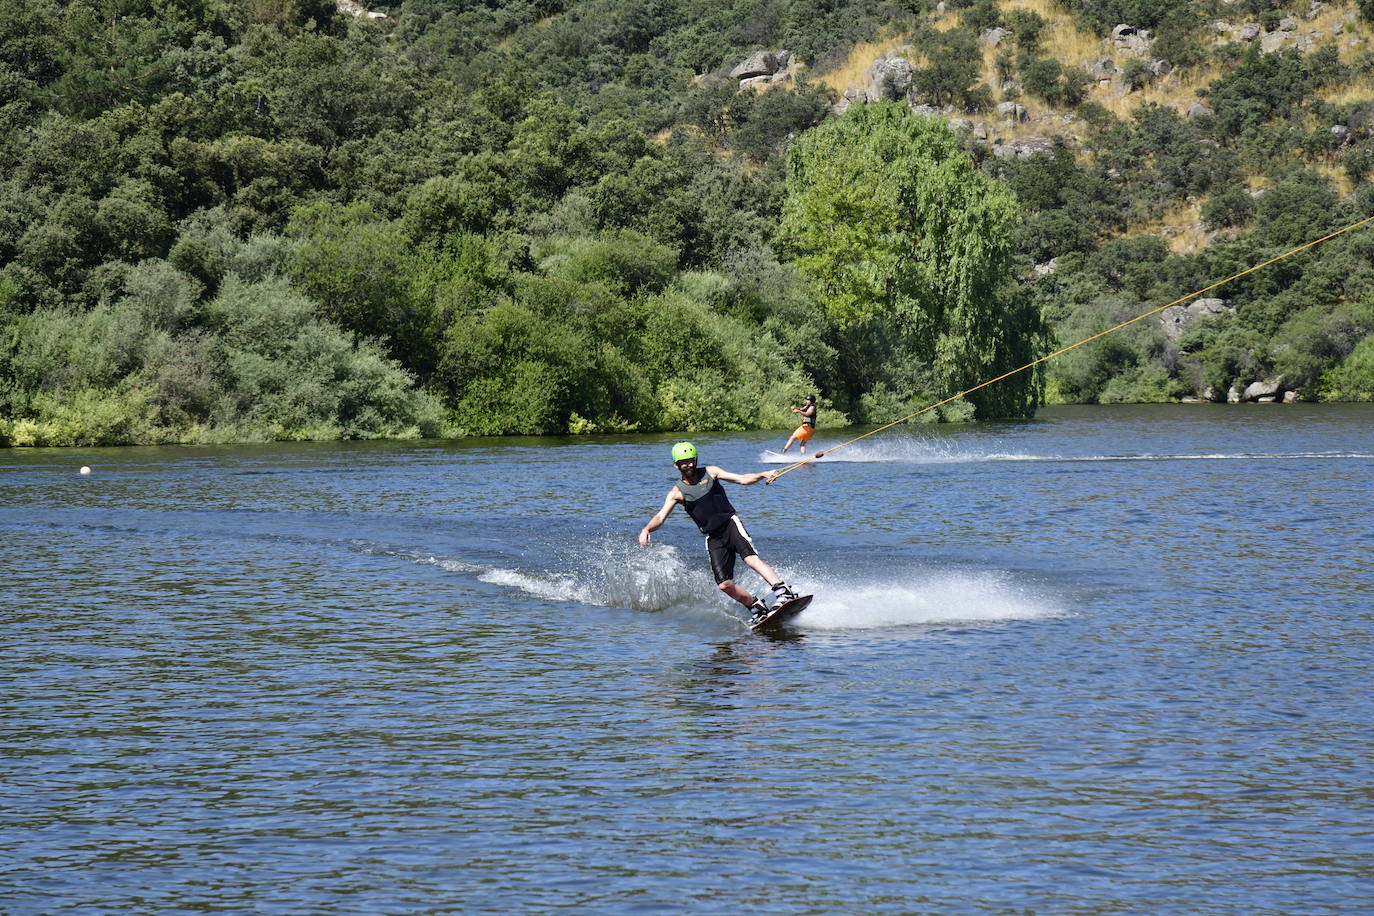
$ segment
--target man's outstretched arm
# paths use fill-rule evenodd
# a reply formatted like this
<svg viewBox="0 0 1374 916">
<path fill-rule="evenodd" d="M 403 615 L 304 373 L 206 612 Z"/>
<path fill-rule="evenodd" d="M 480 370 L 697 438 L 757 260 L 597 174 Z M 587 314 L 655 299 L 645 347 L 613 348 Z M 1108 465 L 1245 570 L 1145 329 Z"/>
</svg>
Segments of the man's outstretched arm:
<svg viewBox="0 0 1374 916">
<path fill-rule="evenodd" d="M 720 480 L 741 485 L 749 485 L 761 481 L 768 477 L 771 472 L 766 471 L 747 474 L 736 474 L 715 466 L 710 466 L 706 469 L 712 476 Z"/>
<path fill-rule="evenodd" d="M 645 525 L 640 532 L 638 540 L 641 546 L 648 546 L 651 540 L 650 533 L 662 526 L 681 498 L 678 489 L 670 490 L 661 508 Z"/>
</svg>

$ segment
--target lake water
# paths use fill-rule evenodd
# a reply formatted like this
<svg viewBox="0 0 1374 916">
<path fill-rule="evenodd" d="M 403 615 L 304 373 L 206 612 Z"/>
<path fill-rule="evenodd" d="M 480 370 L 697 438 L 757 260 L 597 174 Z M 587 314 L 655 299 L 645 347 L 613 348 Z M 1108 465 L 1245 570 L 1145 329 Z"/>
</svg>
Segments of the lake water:
<svg viewBox="0 0 1374 916">
<path fill-rule="evenodd" d="M 728 488 L 765 558 L 816 601 L 788 632 L 751 634 L 739 608 L 714 591 L 697 531 L 679 510 L 644 550 L 634 539 L 673 481 L 668 436 L 0 452 L 0 748 L 0 909 L 7 913 L 114 912 L 1077 913 L 1374 913 L 1374 404 L 1053 408 L 1029 423 L 895 428 L 763 485 Z M 742 472 L 762 468 L 786 433 L 696 436 L 704 461 Z M 858 434 L 821 428 L 819 447 Z"/>
</svg>

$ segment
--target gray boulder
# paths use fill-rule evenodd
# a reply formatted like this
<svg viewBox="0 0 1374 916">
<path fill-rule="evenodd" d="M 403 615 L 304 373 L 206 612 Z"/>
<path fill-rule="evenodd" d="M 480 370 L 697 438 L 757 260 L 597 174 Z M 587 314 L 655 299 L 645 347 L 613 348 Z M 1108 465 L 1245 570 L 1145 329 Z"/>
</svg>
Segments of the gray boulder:
<svg viewBox="0 0 1374 916">
<path fill-rule="evenodd" d="M 1280 31 L 1273 31 L 1265 34 L 1260 40 L 1260 48 L 1261 52 L 1266 54 L 1276 52 L 1281 50 L 1290 42 L 1290 37 L 1289 33 Z"/>
<path fill-rule="evenodd" d="M 1027 109 L 1022 105 L 1013 101 L 1005 101 L 997 105 L 995 109 L 998 115 L 1004 119 L 1018 122 L 1025 121 L 1027 117 Z"/>
<path fill-rule="evenodd" d="M 994 145 L 991 151 L 994 157 L 1002 160 L 1029 159 L 1042 154 L 1052 154 L 1054 150 L 1054 140 L 1046 138 L 1029 138 L 1006 143 L 999 143 Z"/>
<path fill-rule="evenodd" d="M 1283 393 L 1282 376 L 1274 379 L 1254 382 L 1247 386 L 1243 394 L 1243 399 L 1247 401 L 1260 402 L 1272 402 Z"/>
<path fill-rule="evenodd" d="M 1120 71 L 1112 58 L 1103 58 L 1088 62 L 1085 68 L 1092 77 L 1097 80 L 1110 80 Z"/>
<path fill-rule="evenodd" d="M 1009 30 L 999 27 L 984 30 L 980 36 L 980 40 L 985 46 L 995 47 L 999 45 L 1001 41 L 1011 34 Z"/>
<path fill-rule="evenodd" d="M 731 77 L 737 79 L 747 79 L 770 75 L 777 70 L 776 54 L 772 51 L 764 50 L 755 53 L 733 68 L 730 72 Z"/>
<path fill-rule="evenodd" d="M 910 61 L 899 57 L 876 60 L 867 70 L 868 81 L 867 100 L 871 102 L 892 101 L 899 100 L 905 97 L 912 84 L 914 69 Z"/>
<path fill-rule="evenodd" d="M 1147 29 L 1137 29 L 1136 27 L 1124 24 L 1119 24 L 1112 30 L 1111 41 L 1116 48 L 1138 55 L 1144 55 L 1148 52 L 1153 42 L 1153 34 Z"/>
<path fill-rule="evenodd" d="M 1233 314 L 1234 310 L 1225 299 L 1213 298 L 1200 298 L 1187 305 L 1177 305 L 1164 309 L 1159 318 L 1162 329 L 1169 340 L 1177 342 L 1189 325 L 1200 318 L 1226 314 Z"/>
</svg>

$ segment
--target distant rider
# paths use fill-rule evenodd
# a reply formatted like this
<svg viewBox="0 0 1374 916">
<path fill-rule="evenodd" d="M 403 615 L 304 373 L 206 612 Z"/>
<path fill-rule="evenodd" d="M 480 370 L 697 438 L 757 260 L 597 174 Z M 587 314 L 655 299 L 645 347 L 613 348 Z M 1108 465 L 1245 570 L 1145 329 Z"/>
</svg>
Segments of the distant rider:
<svg viewBox="0 0 1374 916">
<path fill-rule="evenodd" d="M 706 536 L 706 547 L 713 574 L 720 590 L 750 610 L 752 623 L 765 616 L 770 610 L 762 599 L 758 599 L 734 581 L 735 559 L 739 557 L 772 587 L 776 605 L 797 597 L 770 565 L 762 560 L 722 487 L 721 481 L 742 485 L 751 485 L 767 478 L 769 473 L 736 474 L 715 466 L 697 467 L 697 449 L 691 442 L 680 442 L 673 446 L 671 455 L 682 477 L 669 491 L 661 508 L 645 525 L 638 536 L 641 546 L 649 546 L 651 532 L 660 528 L 677 505 L 684 505 L 688 514 Z"/>
<path fill-rule="evenodd" d="M 807 394 L 802 407 L 791 406 L 789 410 L 802 416 L 802 423 L 792 434 L 782 449 L 783 453 L 787 452 L 794 441 L 800 441 L 800 453 L 804 455 L 806 451 L 806 447 L 815 432 L 817 411 L 815 394 Z"/>
</svg>

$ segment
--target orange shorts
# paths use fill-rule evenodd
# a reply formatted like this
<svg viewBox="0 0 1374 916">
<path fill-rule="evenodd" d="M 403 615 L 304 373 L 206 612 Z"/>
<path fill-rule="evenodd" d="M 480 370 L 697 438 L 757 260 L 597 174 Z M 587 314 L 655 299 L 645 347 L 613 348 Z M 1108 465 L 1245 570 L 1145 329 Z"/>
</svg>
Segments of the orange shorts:
<svg viewBox="0 0 1374 916">
<path fill-rule="evenodd" d="M 791 436 L 804 444 L 808 442 L 812 437 L 814 433 L 815 427 L 805 424 L 803 424 L 796 429 Z"/>
</svg>

